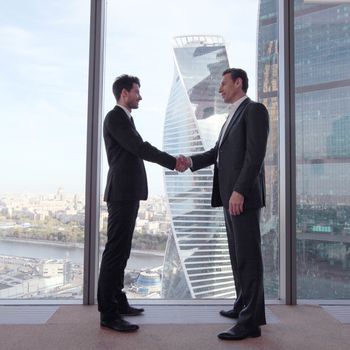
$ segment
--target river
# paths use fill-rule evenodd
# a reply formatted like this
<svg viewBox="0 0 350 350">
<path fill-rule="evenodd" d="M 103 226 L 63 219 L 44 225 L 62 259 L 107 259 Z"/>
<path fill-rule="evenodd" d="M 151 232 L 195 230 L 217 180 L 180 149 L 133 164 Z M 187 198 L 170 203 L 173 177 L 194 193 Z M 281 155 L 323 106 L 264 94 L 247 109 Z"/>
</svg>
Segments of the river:
<svg viewBox="0 0 350 350">
<path fill-rule="evenodd" d="M 8 241 L 0 240 L 0 255 L 5 255 L 23 257 L 42 259 L 69 259 L 74 263 L 79 264 L 83 264 L 84 252 L 83 248 L 75 247 L 63 246 L 52 244 L 42 243 L 27 241 Z M 157 253 L 132 250 L 130 258 L 128 262 L 127 269 L 134 269 L 139 270 L 143 268 L 154 268 L 163 265 L 164 255 Z"/>
</svg>

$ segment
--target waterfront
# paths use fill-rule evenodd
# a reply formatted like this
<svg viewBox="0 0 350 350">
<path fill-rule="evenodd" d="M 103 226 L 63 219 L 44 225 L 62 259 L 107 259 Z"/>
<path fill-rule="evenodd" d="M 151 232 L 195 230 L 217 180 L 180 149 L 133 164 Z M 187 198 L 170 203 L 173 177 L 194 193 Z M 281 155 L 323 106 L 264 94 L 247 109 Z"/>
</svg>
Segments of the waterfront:
<svg viewBox="0 0 350 350">
<path fill-rule="evenodd" d="M 67 259 L 71 261 L 75 264 L 83 265 L 84 251 L 82 247 L 78 247 L 40 242 L 7 240 L 0 240 L 0 255 L 22 257 L 38 259 Z M 128 270 L 140 270 L 146 268 L 155 268 L 163 265 L 163 254 L 159 252 L 132 250 L 130 258 L 127 267 Z M 104 249 L 100 248 L 100 255 Z"/>
</svg>

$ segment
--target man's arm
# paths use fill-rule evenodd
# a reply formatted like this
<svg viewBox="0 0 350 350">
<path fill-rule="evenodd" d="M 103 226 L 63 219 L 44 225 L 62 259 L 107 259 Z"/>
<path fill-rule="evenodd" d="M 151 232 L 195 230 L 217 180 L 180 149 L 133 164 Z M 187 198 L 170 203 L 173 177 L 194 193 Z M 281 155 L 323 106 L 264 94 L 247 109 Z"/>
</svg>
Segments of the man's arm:
<svg viewBox="0 0 350 350">
<path fill-rule="evenodd" d="M 192 155 L 190 156 L 191 162 L 191 168 L 190 166 L 191 171 L 195 171 L 209 166 L 215 164 L 217 156 L 217 149 L 218 143 L 216 143 L 216 145 L 211 149 L 205 152 L 198 154 Z"/>
<path fill-rule="evenodd" d="M 211 165 L 215 163 L 216 159 L 216 155 L 217 153 L 216 148 L 217 144 L 216 143 L 215 147 L 210 150 L 209 151 L 194 155 L 190 156 L 179 155 L 177 158 L 177 162 L 176 169 L 177 170 L 181 172 L 186 171 L 190 167 L 191 171 L 195 171 L 200 169 Z"/>
<path fill-rule="evenodd" d="M 263 104 L 259 103 L 254 103 L 249 106 L 250 110 L 247 111 L 248 114 L 245 119 L 246 127 L 246 146 L 243 165 L 238 178 L 232 190 L 237 192 L 245 197 L 249 192 L 257 178 L 258 175 L 261 170 L 266 152 L 267 142 L 269 130 L 269 119 L 268 112 Z"/>
<path fill-rule="evenodd" d="M 143 141 L 142 137 L 137 132 L 132 126 L 126 117 L 124 117 L 118 113 L 113 115 L 108 115 L 105 120 L 105 127 L 108 131 L 113 139 L 123 148 L 132 154 L 141 158 L 142 159 L 159 164 L 171 170 L 175 169 L 177 163 L 176 158 L 165 152 L 161 151 L 147 142 Z"/>
</svg>

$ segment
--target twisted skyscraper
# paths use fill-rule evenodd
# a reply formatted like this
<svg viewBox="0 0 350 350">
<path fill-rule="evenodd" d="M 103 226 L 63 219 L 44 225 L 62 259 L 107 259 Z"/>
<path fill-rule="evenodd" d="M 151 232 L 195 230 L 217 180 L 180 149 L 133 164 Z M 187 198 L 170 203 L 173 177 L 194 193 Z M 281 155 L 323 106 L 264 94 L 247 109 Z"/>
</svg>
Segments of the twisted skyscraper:
<svg viewBox="0 0 350 350">
<path fill-rule="evenodd" d="M 172 235 L 169 239 L 167 246 L 163 273 L 162 296 L 168 299 L 226 297 L 233 297 L 235 294 L 222 209 L 211 207 L 211 197 L 213 168 L 206 168 L 193 173 L 189 171 L 181 173 L 165 170 L 165 182 L 172 223 Z M 224 120 L 228 113 L 228 107 L 223 102 L 218 90 L 223 72 L 229 65 L 223 37 L 198 35 L 174 37 L 174 59 L 175 63 L 174 76 L 166 113 L 164 129 L 164 150 L 172 154 L 183 154 L 188 155 L 202 152 L 214 146 Z"/>
</svg>

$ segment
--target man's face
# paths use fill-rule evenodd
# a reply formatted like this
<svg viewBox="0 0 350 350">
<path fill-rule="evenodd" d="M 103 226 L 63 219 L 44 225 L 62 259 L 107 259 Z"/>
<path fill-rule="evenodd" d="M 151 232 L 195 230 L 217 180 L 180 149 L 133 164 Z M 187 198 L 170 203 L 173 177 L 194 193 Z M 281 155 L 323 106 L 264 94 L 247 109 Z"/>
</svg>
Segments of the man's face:
<svg viewBox="0 0 350 350">
<path fill-rule="evenodd" d="M 230 73 L 228 73 L 223 76 L 220 86 L 219 91 L 225 103 L 233 103 L 240 98 L 240 96 L 242 92 L 242 82 L 241 78 L 238 78 L 234 81 L 233 81 Z"/>
<path fill-rule="evenodd" d="M 137 109 L 138 107 L 139 101 L 143 99 L 142 98 L 140 94 L 140 89 L 138 84 L 134 83 L 130 91 L 126 91 L 125 89 L 126 95 L 126 97 L 125 101 L 126 105 L 130 110 L 133 109 Z"/>
</svg>

